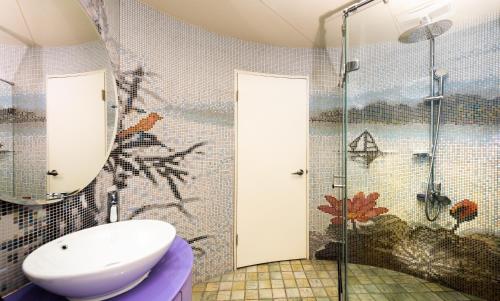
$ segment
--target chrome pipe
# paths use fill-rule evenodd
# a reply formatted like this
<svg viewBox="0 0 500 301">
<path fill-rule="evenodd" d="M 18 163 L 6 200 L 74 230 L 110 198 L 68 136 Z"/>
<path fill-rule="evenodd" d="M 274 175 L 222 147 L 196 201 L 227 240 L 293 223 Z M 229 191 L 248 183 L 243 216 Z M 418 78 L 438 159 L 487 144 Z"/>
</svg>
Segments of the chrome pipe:
<svg viewBox="0 0 500 301">
<path fill-rule="evenodd" d="M 372 2 L 377 1 L 375 0 L 362 0 L 348 7 L 343 11 L 346 16 L 360 8 Z M 385 0 L 384 3 L 387 3 Z"/>
<path fill-rule="evenodd" d="M 439 83 L 438 90 L 438 94 L 442 99 L 444 95 L 444 76 L 440 76 L 442 77 L 439 77 L 438 82 Z"/>
<path fill-rule="evenodd" d="M 435 101 L 431 98 L 435 96 L 435 82 L 434 78 L 435 62 L 435 41 L 433 37 L 429 38 L 430 46 L 430 64 L 429 68 L 430 86 L 430 97 L 431 95 L 430 104 L 430 152 L 431 154 L 434 148 L 435 134 L 434 115 L 435 115 L 434 111 L 434 107 Z M 430 185 L 433 186 L 434 184 L 434 169 L 431 165 L 430 176 Z"/>
<path fill-rule="evenodd" d="M 425 210 L 426 218 L 430 221 L 435 221 L 440 215 L 442 208 L 442 204 L 437 204 L 437 214 L 431 217 L 430 210 L 430 202 L 432 202 L 432 206 L 435 206 L 435 193 L 440 194 L 440 186 L 436 192 L 435 175 L 435 167 L 436 153 L 438 145 L 439 134 L 441 122 L 442 100 L 444 97 L 444 77 L 447 76 L 447 71 L 442 69 L 437 71 L 435 67 L 435 42 L 434 37 L 429 38 L 430 44 L 430 65 L 429 69 L 430 77 L 430 96 L 425 98 L 425 101 L 430 101 L 430 161 L 429 172 L 427 180 L 427 185 L 425 195 Z M 437 79 L 439 84 L 437 94 L 435 84 Z M 437 115 L 436 117 L 435 108 L 436 103 L 437 105 Z"/>
<path fill-rule="evenodd" d="M 344 54 L 345 50 L 343 43 L 345 43 L 344 39 L 346 35 L 347 17 L 352 13 L 356 11 L 360 8 L 370 3 L 377 1 L 378 0 L 363 0 L 353 4 L 349 6 L 343 10 L 342 35 L 341 53 L 340 57 L 339 80 L 338 87 L 343 88 L 345 83 L 347 70 L 346 71 L 346 67 L 347 61 L 346 60 L 347 56 Z M 390 1 L 388 0 L 381 0 L 386 4 Z"/>
</svg>

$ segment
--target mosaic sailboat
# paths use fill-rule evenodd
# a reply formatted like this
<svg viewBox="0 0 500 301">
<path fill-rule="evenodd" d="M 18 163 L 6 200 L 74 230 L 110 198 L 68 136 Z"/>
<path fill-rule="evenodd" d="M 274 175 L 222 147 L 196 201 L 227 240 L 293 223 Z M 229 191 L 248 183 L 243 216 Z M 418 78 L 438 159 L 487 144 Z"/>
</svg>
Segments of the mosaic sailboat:
<svg viewBox="0 0 500 301">
<path fill-rule="evenodd" d="M 347 152 L 351 153 L 351 159 L 355 161 L 363 163 L 367 166 L 371 163 L 378 157 L 382 154 L 373 137 L 367 130 L 366 130 L 353 140 L 349 145 L 350 150 Z"/>
</svg>

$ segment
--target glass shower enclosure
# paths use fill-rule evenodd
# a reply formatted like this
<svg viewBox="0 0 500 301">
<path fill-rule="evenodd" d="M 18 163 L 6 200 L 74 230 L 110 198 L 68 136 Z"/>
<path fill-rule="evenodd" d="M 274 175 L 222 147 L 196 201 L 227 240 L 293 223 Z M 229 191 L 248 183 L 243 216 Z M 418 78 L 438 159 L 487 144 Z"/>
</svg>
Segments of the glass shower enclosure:
<svg viewBox="0 0 500 301">
<path fill-rule="evenodd" d="M 491 12 L 481 16 L 455 11 L 452 1 L 368 1 L 360 2 L 344 9 L 343 16 L 340 84 L 342 91 L 341 163 L 334 173 L 334 186 L 338 199 L 329 201 L 334 217 L 340 220 L 335 227 L 337 238 L 334 258 L 338 261 L 339 300 L 440 300 L 494 300 L 500 292 L 500 252 L 499 207 L 495 203 L 499 199 L 500 91 L 499 6 L 492 7 Z"/>
</svg>

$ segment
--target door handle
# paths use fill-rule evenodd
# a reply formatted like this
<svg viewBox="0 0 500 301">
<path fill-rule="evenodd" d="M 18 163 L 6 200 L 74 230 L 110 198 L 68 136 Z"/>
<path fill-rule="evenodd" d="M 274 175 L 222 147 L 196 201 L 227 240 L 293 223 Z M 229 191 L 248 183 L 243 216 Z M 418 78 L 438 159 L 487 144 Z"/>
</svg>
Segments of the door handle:
<svg viewBox="0 0 500 301">
<path fill-rule="evenodd" d="M 48 170 L 47 175 L 55 176 L 59 175 L 58 174 L 57 170 L 51 170 L 53 171 L 49 171 Z"/>
<path fill-rule="evenodd" d="M 304 174 L 304 170 L 302 169 L 300 169 L 296 172 L 292 173 L 292 175 L 297 175 L 302 176 Z"/>
</svg>

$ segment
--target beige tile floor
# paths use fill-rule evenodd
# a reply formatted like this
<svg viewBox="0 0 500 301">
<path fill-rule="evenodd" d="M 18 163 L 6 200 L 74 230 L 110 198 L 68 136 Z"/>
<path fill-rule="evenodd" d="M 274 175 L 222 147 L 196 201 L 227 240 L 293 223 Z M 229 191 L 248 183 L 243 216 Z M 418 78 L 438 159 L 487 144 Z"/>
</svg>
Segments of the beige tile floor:
<svg viewBox="0 0 500 301">
<path fill-rule="evenodd" d="M 335 262 L 314 260 L 292 260 L 247 267 L 211 279 L 204 283 L 193 285 L 193 300 L 313 300 L 317 301 L 328 300 L 338 300 L 337 281 L 337 267 Z M 348 281 L 349 285 L 349 301 L 381 300 L 400 301 L 440 301 L 481 300 L 439 285 L 405 274 L 381 268 L 354 264 L 350 264 Z"/>
</svg>

